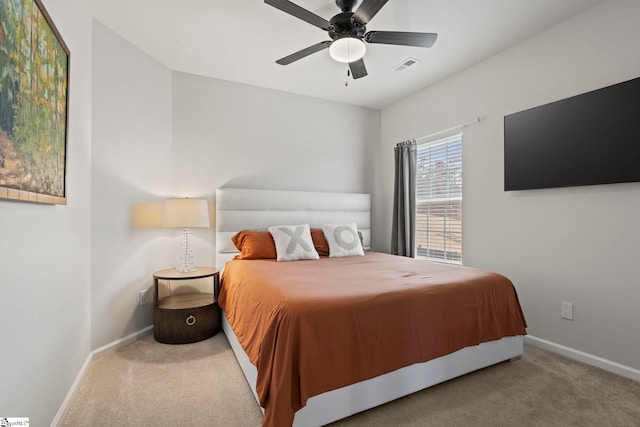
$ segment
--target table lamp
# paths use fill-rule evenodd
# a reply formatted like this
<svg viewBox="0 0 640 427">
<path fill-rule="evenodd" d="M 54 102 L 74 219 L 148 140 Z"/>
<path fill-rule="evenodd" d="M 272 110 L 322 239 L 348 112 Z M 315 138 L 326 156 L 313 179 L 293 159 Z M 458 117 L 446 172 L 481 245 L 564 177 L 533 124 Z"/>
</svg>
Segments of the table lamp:
<svg viewBox="0 0 640 427">
<path fill-rule="evenodd" d="M 181 253 L 179 259 L 180 262 L 176 270 L 180 272 L 187 272 L 195 270 L 193 266 L 193 260 L 192 249 L 189 241 L 191 234 L 190 228 L 199 227 L 207 228 L 210 227 L 207 201 L 202 199 L 193 199 L 186 198 L 182 199 L 169 199 L 165 201 L 164 220 L 164 224 L 165 228 L 182 228 Z"/>
</svg>

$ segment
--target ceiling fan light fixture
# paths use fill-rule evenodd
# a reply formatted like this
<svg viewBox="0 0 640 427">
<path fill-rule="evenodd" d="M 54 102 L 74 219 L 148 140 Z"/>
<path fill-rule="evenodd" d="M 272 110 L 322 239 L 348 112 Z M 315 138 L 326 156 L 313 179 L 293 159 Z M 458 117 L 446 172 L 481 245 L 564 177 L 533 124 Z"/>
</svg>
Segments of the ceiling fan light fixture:
<svg viewBox="0 0 640 427">
<path fill-rule="evenodd" d="M 343 63 L 349 63 L 357 61 L 365 55 L 366 51 L 366 44 L 360 39 L 352 37 L 344 37 L 333 41 L 329 49 L 329 54 L 333 60 Z"/>
</svg>

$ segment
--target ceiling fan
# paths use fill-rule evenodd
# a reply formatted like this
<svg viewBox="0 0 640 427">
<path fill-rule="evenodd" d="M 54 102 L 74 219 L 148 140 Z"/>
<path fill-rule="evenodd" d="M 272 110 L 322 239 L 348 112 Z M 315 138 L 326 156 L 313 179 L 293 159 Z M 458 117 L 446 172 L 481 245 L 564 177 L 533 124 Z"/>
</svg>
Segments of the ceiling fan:
<svg viewBox="0 0 640 427">
<path fill-rule="evenodd" d="M 288 0 L 265 0 L 266 4 L 270 5 L 326 31 L 331 39 L 330 41 L 323 41 L 277 60 L 277 64 L 286 65 L 327 48 L 332 58 L 339 62 L 348 63 L 353 79 L 358 79 L 366 76 L 367 72 L 363 59 L 366 49 L 365 42 L 373 44 L 388 44 L 421 47 L 427 48 L 433 46 L 437 38 L 437 34 L 431 33 L 387 31 L 366 31 L 366 26 L 369 22 L 389 0 L 363 0 L 355 12 L 352 11 L 358 0 L 335 0 L 336 5 L 342 10 L 328 21 Z"/>
</svg>

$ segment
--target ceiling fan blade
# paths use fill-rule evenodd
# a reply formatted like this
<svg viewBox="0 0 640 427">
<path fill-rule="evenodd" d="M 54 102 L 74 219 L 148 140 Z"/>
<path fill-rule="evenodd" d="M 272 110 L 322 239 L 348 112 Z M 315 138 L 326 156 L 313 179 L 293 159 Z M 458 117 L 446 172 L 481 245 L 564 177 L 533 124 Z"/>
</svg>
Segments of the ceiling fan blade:
<svg viewBox="0 0 640 427">
<path fill-rule="evenodd" d="M 276 63 L 282 65 L 286 65 L 327 48 L 331 45 L 331 41 L 324 41 L 317 44 L 308 47 L 292 54 L 277 60 Z"/>
<path fill-rule="evenodd" d="M 283 11 L 315 26 L 327 31 L 333 28 L 330 22 L 311 12 L 287 0 L 264 0 L 265 3 Z"/>
<path fill-rule="evenodd" d="M 363 0 L 353 16 L 354 20 L 360 24 L 365 25 L 370 21 L 387 2 L 389 0 Z"/>
<path fill-rule="evenodd" d="M 350 63 L 349 64 L 349 68 L 350 66 L 351 73 L 354 79 L 358 79 L 364 77 L 368 75 L 363 59 L 358 59 L 360 60 Z"/>
<path fill-rule="evenodd" d="M 422 47 L 427 48 L 433 46 L 433 45 L 437 39 L 437 33 L 431 33 L 405 32 L 385 31 L 371 31 L 365 34 L 364 40 L 370 43 L 388 44 L 409 46 Z"/>
</svg>

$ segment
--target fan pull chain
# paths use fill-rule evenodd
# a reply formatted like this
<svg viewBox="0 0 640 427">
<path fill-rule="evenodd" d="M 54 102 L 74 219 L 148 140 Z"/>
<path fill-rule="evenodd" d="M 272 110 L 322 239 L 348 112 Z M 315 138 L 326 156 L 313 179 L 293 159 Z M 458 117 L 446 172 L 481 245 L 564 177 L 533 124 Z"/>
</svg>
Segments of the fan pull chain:
<svg viewBox="0 0 640 427">
<path fill-rule="evenodd" d="M 350 74 L 349 62 L 350 58 L 350 44 L 351 43 L 347 42 L 347 78 L 345 81 L 345 87 L 348 87 Z"/>
</svg>

